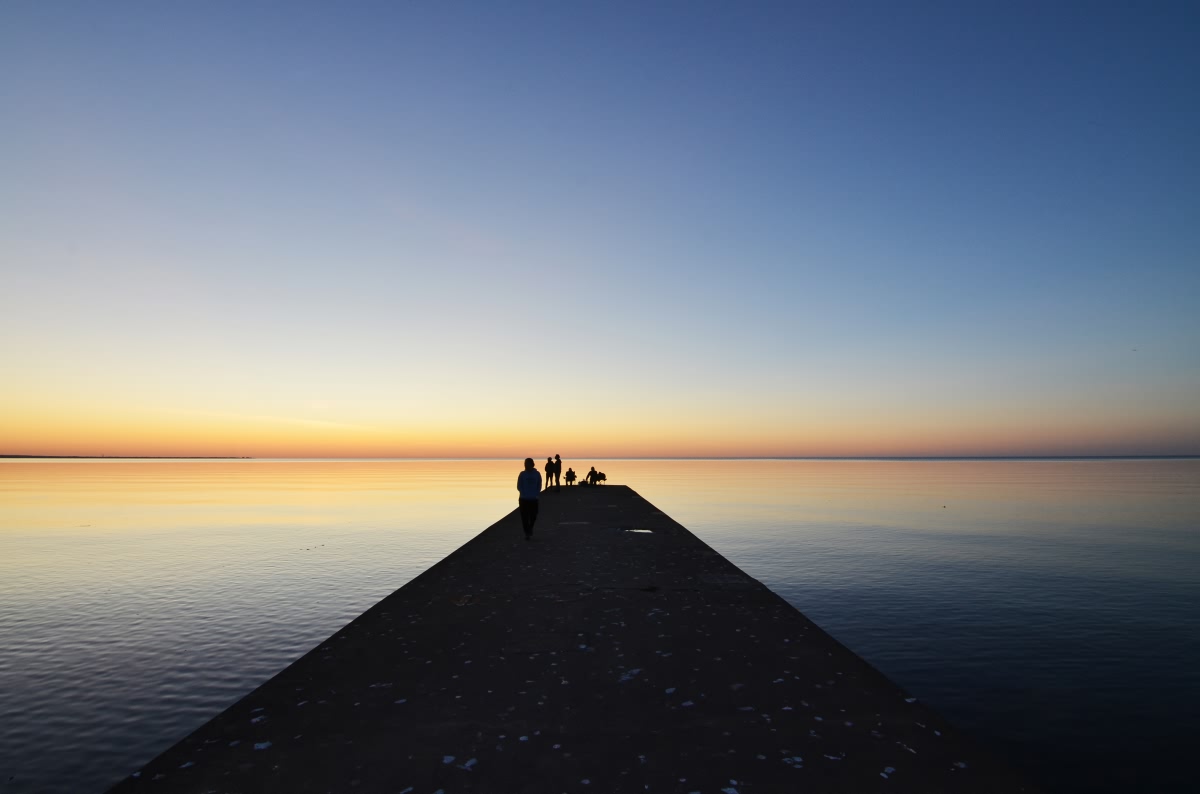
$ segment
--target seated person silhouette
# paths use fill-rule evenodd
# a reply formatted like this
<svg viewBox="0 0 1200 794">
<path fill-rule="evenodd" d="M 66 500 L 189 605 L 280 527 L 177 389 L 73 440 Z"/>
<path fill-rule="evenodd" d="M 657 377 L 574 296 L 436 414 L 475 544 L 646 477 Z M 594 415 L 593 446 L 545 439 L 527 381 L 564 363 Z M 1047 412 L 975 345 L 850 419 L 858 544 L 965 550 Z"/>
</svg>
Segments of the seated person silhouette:
<svg viewBox="0 0 1200 794">
<path fill-rule="evenodd" d="M 569 467 L 565 473 L 564 478 L 568 486 L 571 486 L 574 482 L 576 478 L 576 474 L 574 473 L 573 469 Z"/>
</svg>

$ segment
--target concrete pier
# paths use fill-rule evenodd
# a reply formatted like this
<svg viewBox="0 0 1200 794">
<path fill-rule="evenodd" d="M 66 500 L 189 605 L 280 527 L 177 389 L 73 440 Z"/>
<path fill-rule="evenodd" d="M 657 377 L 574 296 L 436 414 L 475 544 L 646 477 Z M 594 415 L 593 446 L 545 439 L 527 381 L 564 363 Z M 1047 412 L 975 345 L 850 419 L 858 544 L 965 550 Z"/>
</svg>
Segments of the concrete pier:
<svg viewBox="0 0 1200 794">
<path fill-rule="evenodd" d="M 525 542 L 515 510 L 111 790 L 118 792 L 384 792 L 394 794 L 556 792 L 1019 792 L 1032 787 L 786 603 L 626 486 L 572 487 L 544 494 L 534 542 Z"/>
</svg>

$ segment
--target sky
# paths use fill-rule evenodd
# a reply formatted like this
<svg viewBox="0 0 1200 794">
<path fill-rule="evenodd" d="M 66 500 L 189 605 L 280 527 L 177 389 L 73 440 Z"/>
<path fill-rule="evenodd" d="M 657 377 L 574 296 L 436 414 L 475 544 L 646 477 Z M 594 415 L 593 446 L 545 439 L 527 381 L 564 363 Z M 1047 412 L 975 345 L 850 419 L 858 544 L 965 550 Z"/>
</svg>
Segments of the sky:
<svg viewBox="0 0 1200 794">
<path fill-rule="evenodd" d="M 721 2 L 34 2 L 7 0 L 0 20 L 0 453 L 52 455 L 234 455 L 273 457 L 1140 455 L 1200 453 L 1200 6 L 1192 2 Z"/>
</svg>

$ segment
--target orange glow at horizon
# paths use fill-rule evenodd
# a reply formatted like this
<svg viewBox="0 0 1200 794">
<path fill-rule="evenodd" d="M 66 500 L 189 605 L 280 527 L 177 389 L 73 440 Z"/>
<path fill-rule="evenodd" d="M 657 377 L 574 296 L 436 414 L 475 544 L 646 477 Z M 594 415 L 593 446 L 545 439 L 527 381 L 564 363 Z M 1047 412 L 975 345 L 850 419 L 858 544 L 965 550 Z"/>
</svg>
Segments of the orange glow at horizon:
<svg viewBox="0 0 1200 794">
<path fill-rule="evenodd" d="M 63 456 L 159 457 L 471 458 L 543 456 L 556 453 L 574 457 L 883 457 L 1194 454 L 1200 447 L 1200 427 L 1185 433 L 1164 424 L 1118 429 L 1084 418 L 1070 423 L 1051 419 L 1015 421 L 937 420 L 925 415 L 872 420 L 832 417 L 786 423 L 767 417 L 722 424 L 695 418 L 584 417 L 540 422 L 530 418 L 490 426 L 479 418 L 363 427 L 321 420 L 109 412 L 90 416 L 9 412 L 0 433 L 0 454 Z"/>
</svg>

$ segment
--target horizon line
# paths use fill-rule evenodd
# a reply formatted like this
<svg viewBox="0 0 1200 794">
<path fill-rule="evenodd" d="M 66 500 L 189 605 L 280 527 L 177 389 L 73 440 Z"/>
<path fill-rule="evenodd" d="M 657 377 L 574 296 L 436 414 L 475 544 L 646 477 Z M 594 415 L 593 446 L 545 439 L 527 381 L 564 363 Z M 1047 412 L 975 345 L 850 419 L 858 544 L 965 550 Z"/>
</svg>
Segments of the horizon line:
<svg viewBox="0 0 1200 794">
<path fill-rule="evenodd" d="M 793 456 L 716 455 L 682 456 L 576 456 L 575 459 L 604 460 L 778 460 L 846 461 L 879 460 L 909 461 L 932 460 L 944 461 L 999 460 L 1117 460 L 1192 459 L 1200 458 L 1200 453 L 1187 454 L 1092 454 L 964 455 L 917 455 Z M 347 456 L 299 456 L 277 457 L 268 456 L 134 455 L 50 455 L 0 454 L 0 460 L 212 460 L 235 461 L 241 460 L 260 461 L 467 461 L 518 460 L 519 456 L 391 456 L 387 457 Z"/>
</svg>

